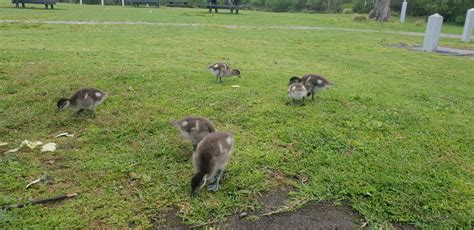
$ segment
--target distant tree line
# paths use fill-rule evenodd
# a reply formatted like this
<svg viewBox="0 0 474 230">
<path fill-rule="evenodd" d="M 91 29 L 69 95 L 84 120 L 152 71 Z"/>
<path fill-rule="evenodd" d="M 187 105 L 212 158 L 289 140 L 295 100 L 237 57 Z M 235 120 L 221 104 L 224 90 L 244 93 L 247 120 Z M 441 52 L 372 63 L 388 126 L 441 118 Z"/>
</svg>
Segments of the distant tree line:
<svg viewBox="0 0 474 230">
<path fill-rule="evenodd" d="M 304 12 L 327 13 L 340 13 L 346 8 L 352 8 L 355 13 L 368 13 L 374 8 L 374 0 L 241 0 L 241 5 L 246 5 L 251 9 L 276 12 Z M 407 14 L 413 16 L 427 16 L 436 13 L 443 15 L 445 21 L 460 23 L 464 23 L 466 11 L 471 8 L 474 8 L 474 0 L 407 0 L 408 4 Z M 391 11 L 394 13 L 400 12 L 400 10 L 403 0 L 391 0 Z M 192 6 L 205 5 L 208 0 L 188 0 Z M 121 0 L 104 0 L 107 5 L 121 4 Z M 83 0 L 83 4 L 100 4 L 100 0 Z M 79 0 L 59 0 L 62 2 L 75 3 L 79 3 Z M 226 4 L 230 0 L 217 0 L 221 4 Z M 169 0 L 161 0 L 162 4 Z"/>
<path fill-rule="evenodd" d="M 435 13 L 438 13 L 444 17 L 444 21 L 454 22 L 459 23 L 464 23 L 467 10 L 474 7 L 474 0 L 407 0 L 408 4 L 407 15 L 416 16 L 428 16 Z M 357 13 L 369 13 L 373 8 L 373 0 L 354 0 L 353 5 L 353 11 Z M 401 7 L 403 0 L 391 0 L 391 8 L 392 12 L 400 12 Z"/>
</svg>

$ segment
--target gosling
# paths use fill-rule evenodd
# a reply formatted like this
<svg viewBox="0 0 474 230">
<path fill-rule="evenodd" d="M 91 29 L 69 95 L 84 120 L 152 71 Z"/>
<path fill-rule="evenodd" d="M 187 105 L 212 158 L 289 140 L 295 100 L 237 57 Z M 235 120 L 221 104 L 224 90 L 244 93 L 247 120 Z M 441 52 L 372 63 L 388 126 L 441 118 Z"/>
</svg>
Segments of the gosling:
<svg viewBox="0 0 474 230">
<path fill-rule="evenodd" d="M 191 141 L 193 146 L 193 150 L 196 150 L 197 144 L 209 134 L 215 132 L 216 130 L 213 124 L 209 119 L 202 117 L 193 116 L 189 116 L 174 122 L 173 123 L 174 126 L 179 129 L 183 136 Z"/>
<path fill-rule="evenodd" d="M 217 82 L 217 79 L 219 79 L 221 83 L 222 81 L 222 77 L 232 77 L 236 76 L 240 78 L 240 70 L 238 69 L 231 69 L 227 64 L 223 63 L 215 63 L 213 64 L 208 66 L 208 68 L 213 74 L 216 78 L 215 82 Z"/>
<path fill-rule="evenodd" d="M 332 84 L 331 82 L 324 77 L 320 75 L 314 74 L 307 74 L 300 78 L 295 76 L 295 77 L 290 78 L 290 82 L 296 82 L 303 83 L 307 89 L 308 91 L 307 97 L 311 96 L 311 99 L 314 100 L 314 94 L 326 88 L 329 88 Z"/>
<path fill-rule="evenodd" d="M 199 186 L 202 182 L 201 188 L 205 186 L 207 181 L 209 181 L 208 190 L 216 192 L 219 188 L 219 182 L 223 174 L 225 167 L 229 161 L 233 150 L 234 139 L 232 133 L 215 132 L 208 135 L 198 144 L 196 152 L 192 156 L 193 163 L 196 172 L 191 180 L 191 195 L 195 197 Z"/>
<path fill-rule="evenodd" d="M 96 107 L 103 103 L 106 98 L 107 98 L 107 94 L 97 89 L 93 88 L 81 88 L 74 93 L 70 98 L 62 98 L 57 101 L 57 112 L 64 110 L 66 108 L 71 107 L 76 110 L 76 117 L 86 110 L 90 110 L 94 118 L 95 116 L 95 111 Z"/>
<path fill-rule="evenodd" d="M 302 83 L 296 82 L 292 82 L 290 78 L 290 85 L 288 89 L 288 96 L 292 99 L 292 103 L 290 104 L 294 105 L 296 100 L 302 100 L 301 106 L 302 105 L 303 107 L 305 98 L 307 96 L 308 92 L 306 88 Z"/>
</svg>

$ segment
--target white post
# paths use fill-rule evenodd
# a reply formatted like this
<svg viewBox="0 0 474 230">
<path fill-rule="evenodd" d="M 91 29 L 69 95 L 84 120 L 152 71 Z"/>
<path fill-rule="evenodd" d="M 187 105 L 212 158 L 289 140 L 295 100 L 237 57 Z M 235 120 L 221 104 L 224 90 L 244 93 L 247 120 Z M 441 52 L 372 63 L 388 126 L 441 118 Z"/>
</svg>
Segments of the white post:
<svg viewBox="0 0 474 230">
<path fill-rule="evenodd" d="M 400 17 L 400 22 L 403 23 L 404 23 L 406 14 L 407 4 L 406 0 L 404 0 L 402 4 L 402 7 Z"/>
<path fill-rule="evenodd" d="M 125 1 L 124 3 L 125 0 L 120 1 L 122 2 L 122 6 L 125 6 Z"/>
<path fill-rule="evenodd" d="M 104 6 L 104 0 L 101 0 L 101 5 Z"/>
<path fill-rule="evenodd" d="M 438 45 L 443 21 L 443 17 L 437 13 L 430 16 L 429 17 L 424 40 L 423 49 L 425 51 L 432 52 L 437 50 Z"/>
<path fill-rule="evenodd" d="M 80 0 L 80 5 L 84 4 L 83 3 L 83 2 L 84 1 Z"/>
<path fill-rule="evenodd" d="M 470 9 L 467 12 L 464 28 L 463 36 L 462 37 L 462 41 L 467 42 L 469 42 L 471 38 L 472 30 L 474 26 L 474 8 Z"/>
</svg>

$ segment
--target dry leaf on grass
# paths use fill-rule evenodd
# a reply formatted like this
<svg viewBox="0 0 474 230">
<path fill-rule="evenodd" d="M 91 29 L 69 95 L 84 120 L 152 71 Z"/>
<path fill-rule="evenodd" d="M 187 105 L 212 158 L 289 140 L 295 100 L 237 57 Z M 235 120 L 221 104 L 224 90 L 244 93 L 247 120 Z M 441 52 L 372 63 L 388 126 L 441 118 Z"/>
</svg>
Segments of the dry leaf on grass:
<svg viewBox="0 0 474 230">
<path fill-rule="evenodd" d="M 18 148 L 7 150 L 9 151 L 3 152 L 5 153 L 3 154 L 14 153 L 18 151 L 23 147 L 25 146 L 25 145 L 31 149 L 35 149 L 38 145 L 39 146 L 43 145 L 43 142 L 39 141 L 33 141 L 25 140 L 24 139 Z M 48 143 L 42 147 L 41 152 L 50 151 L 55 151 L 56 149 L 56 144 L 54 143 Z"/>
<path fill-rule="evenodd" d="M 54 152 L 56 149 L 56 145 L 57 147 L 56 143 L 48 143 L 44 145 L 43 144 L 41 151 L 41 152 L 45 152 L 49 151 L 50 152 Z"/>
</svg>

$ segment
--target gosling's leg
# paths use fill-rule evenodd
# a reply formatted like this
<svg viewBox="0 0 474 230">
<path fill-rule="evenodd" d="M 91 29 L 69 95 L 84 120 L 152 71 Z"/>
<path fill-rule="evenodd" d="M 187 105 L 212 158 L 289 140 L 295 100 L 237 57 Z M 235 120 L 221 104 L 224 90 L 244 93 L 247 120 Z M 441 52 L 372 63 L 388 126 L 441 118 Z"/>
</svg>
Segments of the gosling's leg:
<svg viewBox="0 0 474 230">
<path fill-rule="evenodd" d="M 77 117 L 81 116 L 80 115 L 84 110 L 85 109 L 80 109 L 76 111 L 75 116 Z"/>
<path fill-rule="evenodd" d="M 217 170 L 213 179 L 209 184 L 208 186 L 208 190 L 211 191 L 215 192 L 218 191 L 219 187 L 219 182 L 223 174 L 223 170 L 222 169 L 218 169 L 220 170 Z"/>
</svg>

